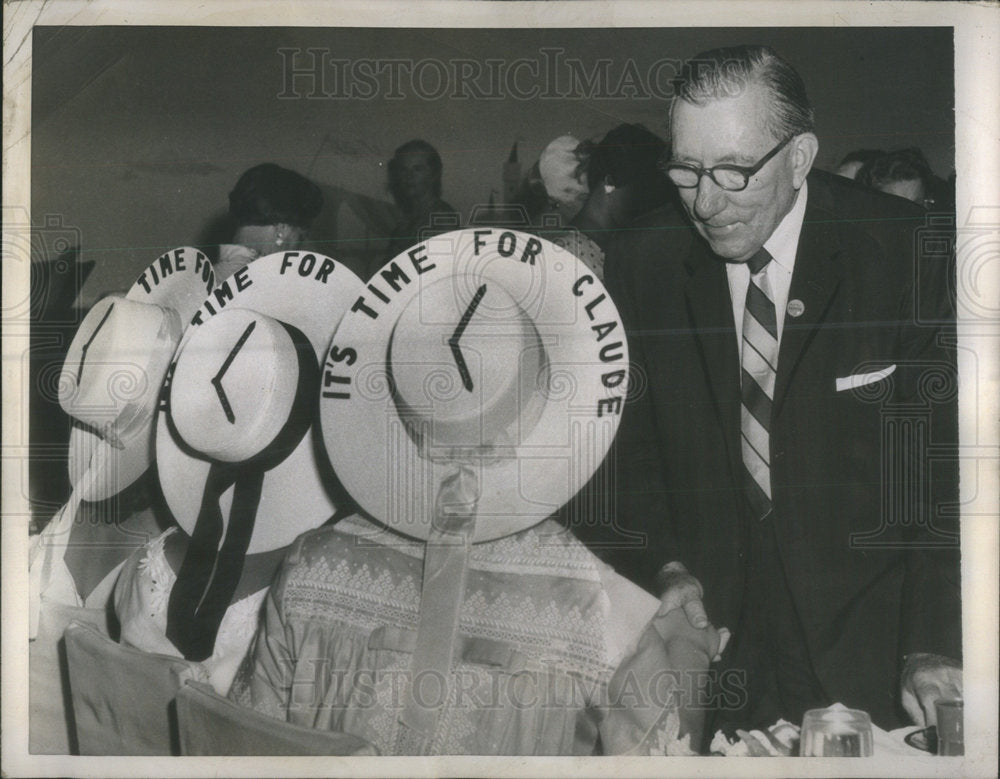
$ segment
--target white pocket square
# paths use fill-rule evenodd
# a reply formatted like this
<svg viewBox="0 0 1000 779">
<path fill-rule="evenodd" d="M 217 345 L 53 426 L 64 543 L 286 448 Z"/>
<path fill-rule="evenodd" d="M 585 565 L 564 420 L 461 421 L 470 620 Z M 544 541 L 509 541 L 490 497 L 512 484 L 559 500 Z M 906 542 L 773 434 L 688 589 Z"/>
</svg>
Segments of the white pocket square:
<svg viewBox="0 0 1000 779">
<path fill-rule="evenodd" d="M 896 368 L 896 364 L 891 365 L 878 371 L 857 374 L 841 378 L 836 378 L 836 391 L 839 392 L 853 389 L 880 381 L 892 374 Z"/>
</svg>

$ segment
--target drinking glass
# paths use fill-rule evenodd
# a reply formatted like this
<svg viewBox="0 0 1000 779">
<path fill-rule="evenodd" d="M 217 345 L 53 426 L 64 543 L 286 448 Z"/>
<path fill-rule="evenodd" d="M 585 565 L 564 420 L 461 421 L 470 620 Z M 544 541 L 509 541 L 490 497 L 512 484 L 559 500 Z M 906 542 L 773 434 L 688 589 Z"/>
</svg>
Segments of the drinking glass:
<svg viewBox="0 0 1000 779">
<path fill-rule="evenodd" d="M 959 699 L 944 699 L 936 701 L 937 727 L 937 755 L 964 755 L 963 712 L 963 701 Z"/>
<path fill-rule="evenodd" d="M 866 712 L 837 706 L 832 708 L 810 710 L 805 713 L 801 730 L 800 755 L 807 757 L 867 757 L 873 755 L 873 743 L 871 719 Z"/>
</svg>

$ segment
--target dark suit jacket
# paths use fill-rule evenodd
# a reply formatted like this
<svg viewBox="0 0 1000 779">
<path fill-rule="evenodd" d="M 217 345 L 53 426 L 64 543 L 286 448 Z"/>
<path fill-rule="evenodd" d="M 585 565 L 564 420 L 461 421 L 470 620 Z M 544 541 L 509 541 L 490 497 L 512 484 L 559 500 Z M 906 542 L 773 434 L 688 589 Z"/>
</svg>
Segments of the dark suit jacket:
<svg viewBox="0 0 1000 779">
<path fill-rule="evenodd" d="M 771 431 L 773 514 L 783 562 L 817 676 L 829 697 L 866 710 L 885 727 L 896 723 L 900 661 L 905 653 L 921 651 L 961 657 L 957 519 L 957 389 L 953 351 L 952 261 L 947 241 L 925 249 L 924 212 L 897 198 L 865 190 L 844 179 L 813 171 L 789 298 L 805 304 L 800 317 L 786 315 L 780 348 Z M 744 581 L 745 502 L 740 487 L 740 400 L 737 339 L 724 265 L 675 209 L 651 214 L 622 233 L 607 257 L 606 282 L 628 328 L 635 391 L 607 466 L 617 483 L 612 533 L 580 532 L 624 574 L 648 588 L 658 567 L 671 560 L 683 561 L 704 586 L 706 607 L 715 625 L 738 626 Z M 887 378 L 854 390 L 836 391 L 836 379 L 891 367 L 896 366 Z"/>
</svg>

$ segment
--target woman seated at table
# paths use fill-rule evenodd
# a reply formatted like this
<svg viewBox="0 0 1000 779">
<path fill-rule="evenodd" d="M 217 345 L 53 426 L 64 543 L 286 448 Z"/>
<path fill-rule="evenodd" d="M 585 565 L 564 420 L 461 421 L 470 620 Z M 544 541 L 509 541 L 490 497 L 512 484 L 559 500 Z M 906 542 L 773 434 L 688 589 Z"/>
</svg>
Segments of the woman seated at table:
<svg viewBox="0 0 1000 779">
<path fill-rule="evenodd" d="M 115 591 L 115 610 L 121 626 L 121 641 L 144 651 L 183 657 L 193 662 L 219 693 L 225 693 L 257 627 L 260 605 L 287 546 L 299 533 L 328 521 L 338 513 L 328 464 L 316 456 L 312 430 L 319 367 L 339 317 L 362 291 L 362 281 L 345 267 L 320 254 L 280 252 L 250 263 L 221 312 L 214 297 L 199 310 L 200 321 L 179 349 L 156 432 L 158 475 L 165 503 L 178 524 L 133 553 L 124 566 Z"/>
<path fill-rule="evenodd" d="M 107 611 L 114 582 L 127 556 L 170 523 L 170 517 L 158 509 L 153 446 L 153 429 L 159 389 L 186 324 L 213 284 L 212 269 L 207 257 L 196 249 L 184 247 L 167 252 L 142 272 L 126 294 L 102 297 L 87 313 L 67 352 L 58 386 L 60 406 L 72 419 L 67 462 L 72 495 L 41 533 L 32 538 L 29 556 L 29 635 L 30 707 L 29 747 L 33 753 L 67 754 L 72 734 L 63 670 L 60 666 L 59 643 L 65 626 L 73 619 L 82 619 L 110 632 Z"/>
<path fill-rule="evenodd" d="M 96 302 L 82 322 L 68 350 L 59 381 L 59 402 L 72 421 L 67 461 L 72 495 L 40 535 L 33 538 L 30 565 L 33 622 L 37 617 L 38 600 L 72 606 L 105 607 L 119 566 L 130 553 L 169 523 L 169 517 L 156 510 L 155 476 L 150 476 L 153 459 L 153 425 L 160 385 L 175 349 L 192 314 L 213 285 L 212 270 L 207 257 L 196 249 L 184 247 L 168 252 L 143 271 L 126 293 L 108 295 Z"/>
</svg>

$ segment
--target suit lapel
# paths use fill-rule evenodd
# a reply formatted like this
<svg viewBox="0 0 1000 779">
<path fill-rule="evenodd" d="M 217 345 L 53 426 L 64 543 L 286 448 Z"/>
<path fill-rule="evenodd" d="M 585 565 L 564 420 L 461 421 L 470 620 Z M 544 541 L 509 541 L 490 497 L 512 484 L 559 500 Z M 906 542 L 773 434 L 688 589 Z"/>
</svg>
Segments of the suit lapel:
<svg viewBox="0 0 1000 779">
<path fill-rule="evenodd" d="M 699 350 L 708 385 L 727 445 L 727 455 L 734 479 L 739 472 L 739 449 L 737 437 L 739 432 L 739 360 L 732 307 L 728 290 L 728 281 L 724 263 L 714 256 L 703 242 L 697 241 L 687 264 L 690 275 L 685 288 L 688 315 Z"/>
<path fill-rule="evenodd" d="M 798 246 L 788 301 L 799 300 L 804 306 L 801 316 L 791 317 L 786 312 L 780 347 L 776 380 L 773 413 L 778 413 L 806 348 L 824 322 L 841 281 L 841 264 L 835 260 L 842 250 L 841 230 L 834 218 L 828 202 L 829 196 L 822 184 L 810 178 L 809 197 Z"/>
<path fill-rule="evenodd" d="M 703 241 L 695 240 L 686 263 L 689 275 L 685 290 L 689 318 L 700 352 L 702 365 L 728 448 L 727 456 L 734 479 L 740 480 L 741 456 L 739 442 L 740 421 L 739 356 L 725 264 L 714 256 Z M 822 182 L 810 177 L 808 202 L 798 245 L 789 298 L 804 303 L 804 311 L 799 317 L 789 317 L 786 313 L 779 353 L 773 412 L 778 412 L 806 348 L 826 319 L 841 282 L 842 270 L 837 258 L 843 249 L 843 238 L 840 227 L 834 218 L 829 193 Z"/>
</svg>

